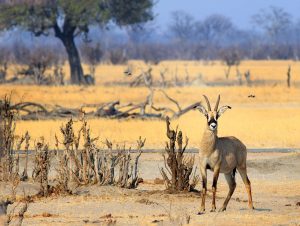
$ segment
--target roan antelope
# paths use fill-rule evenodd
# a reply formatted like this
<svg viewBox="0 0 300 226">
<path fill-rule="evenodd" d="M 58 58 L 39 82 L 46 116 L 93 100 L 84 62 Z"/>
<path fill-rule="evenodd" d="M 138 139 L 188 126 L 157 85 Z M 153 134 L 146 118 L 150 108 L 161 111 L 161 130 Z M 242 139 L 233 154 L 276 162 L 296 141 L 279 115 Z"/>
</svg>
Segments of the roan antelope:
<svg viewBox="0 0 300 226">
<path fill-rule="evenodd" d="M 213 195 L 211 212 L 215 212 L 216 208 L 215 200 L 216 194 L 217 184 L 219 173 L 225 173 L 225 178 L 229 186 L 229 192 L 220 211 L 225 211 L 229 201 L 236 187 L 235 176 L 236 170 L 238 170 L 245 185 L 248 195 L 248 203 L 250 209 L 254 209 L 252 201 L 251 185 L 247 175 L 247 169 L 246 165 L 247 151 L 246 146 L 238 139 L 234 137 L 217 137 L 218 119 L 227 110 L 232 108 L 229 106 L 223 106 L 218 109 L 218 107 L 220 100 L 220 94 L 218 97 L 214 110 L 212 111 L 208 98 L 204 95 L 205 100 L 207 104 L 207 110 L 201 105 L 196 107 L 200 112 L 204 114 L 207 120 L 206 128 L 204 131 L 200 145 L 199 154 L 200 171 L 202 178 L 202 183 L 203 187 L 201 196 L 202 200 L 199 214 L 204 213 L 205 209 L 205 199 L 207 188 L 207 169 L 213 170 L 213 180 L 212 189 Z"/>
</svg>

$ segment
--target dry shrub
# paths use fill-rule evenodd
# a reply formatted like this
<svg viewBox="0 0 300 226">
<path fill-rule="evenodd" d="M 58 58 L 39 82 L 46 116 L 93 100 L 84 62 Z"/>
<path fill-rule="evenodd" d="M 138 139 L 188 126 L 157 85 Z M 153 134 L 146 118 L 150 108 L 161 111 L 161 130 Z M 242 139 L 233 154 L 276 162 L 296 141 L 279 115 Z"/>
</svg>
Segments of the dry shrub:
<svg viewBox="0 0 300 226">
<path fill-rule="evenodd" d="M 170 128 L 170 122 L 168 117 L 166 118 L 167 130 L 167 136 L 170 143 L 166 142 L 166 146 L 165 150 L 167 155 L 167 157 L 163 153 L 165 168 L 161 168 L 161 173 L 165 183 L 167 190 L 172 192 L 181 191 L 194 191 L 195 187 L 199 180 L 199 177 L 195 175 L 195 170 L 193 174 L 194 156 L 190 157 L 183 156 L 188 144 L 188 138 L 186 137 L 185 145 L 183 147 L 183 141 L 182 132 L 177 130 L 175 131 Z"/>
<path fill-rule="evenodd" d="M 10 181 L 16 183 L 15 181 L 19 179 L 19 151 L 23 142 L 25 139 L 23 136 L 18 138 L 15 134 L 16 123 L 15 121 L 16 113 L 11 108 L 10 98 L 5 97 L 3 101 L 0 101 L 0 170 L 1 174 L 0 181 Z"/>
<path fill-rule="evenodd" d="M 23 75 L 23 78 L 17 77 L 13 80 L 16 82 L 27 84 L 48 85 L 64 85 L 65 75 L 62 68 L 64 61 L 54 50 L 50 50 L 45 48 L 41 46 L 37 46 L 29 51 L 24 51 L 26 52 L 23 62 L 27 67 L 18 72 L 18 75 Z M 53 67 L 53 73 L 47 72 Z"/>
<path fill-rule="evenodd" d="M 110 61 L 113 65 L 122 64 L 122 65 L 127 63 L 128 59 L 123 49 L 121 48 L 114 48 L 116 49 L 112 49 L 109 53 L 109 59 Z"/>
<path fill-rule="evenodd" d="M 3 100 L 0 100 L 0 181 L 7 182 L 10 184 L 11 190 L 11 196 L 8 201 L 12 203 L 16 201 L 17 189 L 19 185 L 21 180 L 25 180 L 27 173 L 27 165 L 21 177 L 19 176 L 20 168 L 20 159 L 19 155 L 21 148 L 23 142 L 25 141 L 25 149 L 28 154 L 29 143 L 30 137 L 27 131 L 25 135 L 20 137 L 15 135 L 16 121 L 17 111 L 13 109 L 10 99 L 6 96 Z M 28 163 L 28 157 L 27 155 L 26 166 Z M 27 205 L 26 203 L 25 207 L 24 211 L 26 211 Z"/>
<path fill-rule="evenodd" d="M 142 179 L 138 177 L 138 162 L 142 152 L 141 150 L 145 143 L 145 138 L 143 141 L 140 136 L 137 142 L 137 146 L 135 158 L 133 158 L 133 153 L 132 155 L 130 147 L 127 151 L 124 144 L 123 146 L 116 145 L 115 151 L 113 150 L 113 146 L 110 141 L 106 140 L 106 144 L 109 150 L 107 154 L 101 156 L 101 160 L 104 164 L 105 167 L 102 168 L 102 176 L 104 183 L 115 184 L 121 187 L 128 188 L 136 188 Z M 115 168 L 119 168 L 118 175 L 118 179 L 116 179 Z"/>
<path fill-rule="evenodd" d="M 61 127 L 61 132 L 64 138 L 61 143 L 56 136 L 57 156 L 59 160 L 59 167 L 56 169 L 58 174 L 57 175 L 58 188 L 63 192 L 71 192 L 71 183 L 75 183 L 77 186 L 90 184 L 109 185 L 115 185 L 128 188 L 136 188 L 140 180 L 138 176 L 138 161 L 142 152 L 141 150 L 144 145 L 145 141 L 140 138 L 137 143 L 136 157 L 132 159 L 131 149 L 127 150 L 124 147 L 116 146 L 116 150 L 113 150 L 113 144 L 107 140 L 106 143 L 108 150 L 102 150 L 97 146 L 96 141 L 99 139 L 91 137 L 91 133 L 86 121 L 83 118 L 81 128 L 76 132 L 74 131 L 72 118 L 66 124 Z M 82 138 L 83 148 L 79 149 L 79 144 Z M 59 147 L 60 142 L 63 146 L 63 151 Z"/>
<path fill-rule="evenodd" d="M 24 169 L 21 175 L 21 181 L 25 181 L 28 180 L 28 163 L 29 147 L 30 143 L 29 142 L 31 138 L 28 132 L 28 130 L 25 134 L 24 138 L 25 140 L 25 151 L 26 157 Z"/>
<path fill-rule="evenodd" d="M 45 142 L 43 138 L 39 138 L 41 139 L 35 144 L 35 154 L 34 167 L 32 175 L 32 177 L 34 181 L 39 183 L 40 184 L 40 188 L 39 195 L 44 196 L 48 196 L 50 187 L 49 184 L 49 180 L 48 175 L 49 177 L 50 163 L 50 154 L 48 149 L 48 145 Z"/>
<path fill-rule="evenodd" d="M 227 68 L 227 72 L 226 70 L 225 73 L 226 79 L 228 79 L 230 72 L 232 66 L 236 66 L 238 68 L 239 65 L 241 61 L 241 57 L 239 51 L 237 49 L 233 48 L 227 48 L 221 52 L 221 57 L 222 61 L 226 64 Z"/>
<path fill-rule="evenodd" d="M 8 47 L 2 46 L 0 46 L 0 83 L 6 82 L 5 81 L 7 76 L 7 72 L 9 63 L 11 60 L 11 53 Z"/>
<path fill-rule="evenodd" d="M 87 84 L 94 85 L 95 83 L 95 73 L 97 65 L 100 64 L 104 54 L 104 51 L 100 43 L 93 44 L 89 43 L 85 43 L 81 46 L 80 50 L 84 61 L 85 62 L 89 65 L 89 72 L 92 80 Z"/>
</svg>

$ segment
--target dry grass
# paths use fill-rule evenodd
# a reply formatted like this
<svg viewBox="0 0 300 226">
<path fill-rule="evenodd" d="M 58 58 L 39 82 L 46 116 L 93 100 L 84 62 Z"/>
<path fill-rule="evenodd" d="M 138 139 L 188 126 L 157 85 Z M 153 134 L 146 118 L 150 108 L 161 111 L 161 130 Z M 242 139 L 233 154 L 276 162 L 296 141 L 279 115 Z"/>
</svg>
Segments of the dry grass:
<svg viewBox="0 0 300 226">
<path fill-rule="evenodd" d="M 300 131 L 299 127 L 300 121 L 300 109 L 288 108 L 280 109 L 275 109 L 261 108 L 257 109 L 241 108 L 234 108 L 225 114 L 220 120 L 219 131 L 219 135 L 223 136 L 232 135 L 236 136 L 243 140 L 248 147 L 299 147 L 299 139 Z M 126 143 L 128 146 L 133 145 L 138 136 L 142 134 L 147 140 L 145 148 L 164 148 L 163 136 L 166 138 L 165 131 L 165 122 L 156 120 L 143 121 L 141 120 L 116 120 L 94 119 L 89 121 L 94 136 L 100 136 L 100 142 L 108 138 L 115 143 Z M 16 129 L 17 134 L 22 134 L 28 130 L 33 139 L 44 136 L 46 140 L 50 142 L 50 147 L 54 147 L 54 134 L 58 132 L 60 126 L 66 120 L 47 120 L 45 121 L 27 121 L 19 122 Z M 174 122 L 173 125 L 179 124 L 181 129 L 190 139 L 190 143 L 189 147 L 197 147 L 201 136 L 201 132 L 205 125 L 205 118 L 197 112 L 191 112 Z"/>
<path fill-rule="evenodd" d="M 300 73 L 300 63 L 292 61 L 243 61 L 240 67 L 241 72 L 250 69 L 252 73 L 253 79 L 280 80 L 277 86 L 273 87 L 266 86 L 256 87 L 179 87 L 166 89 L 166 92 L 184 106 L 193 103 L 202 99 L 202 95 L 205 94 L 215 100 L 218 93 L 222 96 L 221 103 L 230 105 L 234 108 L 229 111 L 220 119 L 219 135 L 234 135 L 240 138 L 250 147 L 299 147 L 300 123 L 300 93 L 298 88 L 286 89 L 286 73 L 288 65 L 292 65 L 292 81 L 300 81 L 300 76 L 294 75 Z M 97 69 L 97 80 L 99 85 L 94 87 L 84 87 L 72 86 L 60 87 L 26 86 L 0 86 L 0 97 L 12 92 L 12 100 L 17 102 L 22 101 L 31 101 L 52 105 L 56 104 L 68 107 L 78 107 L 84 104 L 90 104 L 101 103 L 119 99 L 123 103 L 143 101 L 149 92 L 146 88 L 130 88 L 123 86 L 104 86 L 103 84 L 127 79 L 123 74 L 124 66 L 99 65 Z M 161 138 L 165 136 L 165 122 L 155 120 L 148 121 L 136 120 L 118 120 L 95 119 L 90 121 L 92 131 L 94 136 L 100 136 L 100 142 L 108 138 L 113 142 L 125 142 L 132 146 L 141 133 L 147 139 L 146 148 L 161 148 L 165 146 Z M 169 71 L 166 75 L 167 80 L 172 77 L 177 67 L 179 77 L 185 77 L 185 68 L 187 68 L 191 77 L 196 77 L 200 72 L 203 76 L 204 80 L 215 81 L 223 79 L 225 66 L 218 62 L 205 63 L 201 62 L 193 62 L 174 61 L 170 62 L 163 62 L 153 68 L 153 75 L 159 77 L 159 70 L 168 67 Z M 21 134 L 29 130 L 33 140 L 43 135 L 52 148 L 54 144 L 54 134 L 58 132 L 60 127 L 64 120 L 48 121 L 27 121 L 19 122 L 17 126 L 17 133 Z M 190 139 L 190 147 L 197 147 L 205 121 L 203 116 L 196 112 L 191 112 L 171 124 L 179 124 L 181 129 Z M 170 105 L 170 102 L 157 91 L 154 102 L 156 106 Z M 141 62 L 133 61 L 135 75 L 139 73 L 138 65 L 146 67 Z M 235 70 L 233 70 L 230 79 L 235 79 Z M 256 98 L 247 98 L 251 93 Z"/>
<path fill-rule="evenodd" d="M 56 104 L 68 107 L 78 107 L 84 104 L 94 104 L 107 102 L 115 100 L 119 100 L 123 103 L 144 101 L 149 92 L 147 88 L 140 87 L 136 88 L 131 88 L 122 86 L 106 87 L 108 86 L 85 87 L 72 86 L 60 87 L 34 86 L 21 86 L 11 85 L 7 86 L 3 85 L 0 88 L 0 97 L 4 97 L 5 94 L 12 93 L 12 101 L 18 102 L 21 101 L 30 101 L 53 105 Z M 202 95 L 205 94 L 214 100 L 217 98 L 217 94 L 221 94 L 222 98 L 221 102 L 229 104 L 240 104 L 252 106 L 265 105 L 263 106 L 278 104 L 282 105 L 287 104 L 298 104 L 300 99 L 300 93 L 298 88 L 288 88 L 281 86 L 277 87 L 194 87 L 179 87 L 166 89 L 166 92 L 171 96 L 177 100 L 183 105 L 187 105 L 202 99 Z M 156 93 L 154 99 L 156 105 L 170 103 L 164 96 L 159 93 Z M 257 97 L 255 98 L 247 98 L 251 93 Z"/>
<path fill-rule="evenodd" d="M 191 78 L 194 78 L 201 74 L 205 82 L 206 81 L 214 81 L 223 80 L 225 76 L 226 65 L 219 61 L 213 61 L 209 62 L 203 61 L 164 61 L 157 65 L 153 66 L 152 65 L 154 78 L 159 78 L 159 71 L 167 68 L 166 79 L 172 78 L 177 71 L 178 76 L 181 77 L 186 76 L 186 68 Z M 252 79 L 267 80 L 280 80 L 285 82 L 288 65 L 291 65 L 292 70 L 292 80 L 296 81 L 300 81 L 300 76 L 293 76 L 300 73 L 300 63 L 295 61 L 287 60 L 286 61 L 282 60 L 274 61 L 262 60 L 264 61 L 243 61 L 239 67 L 240 72 L 243 73 L 250 69 Z M 105 82 L 113 82 L 127 79 L 124 78 L 123 72 L 126 67 L 121 65 L 117 66 L 105 65 L 99 65 L 96 70 L 98 84 Z M 133 74 L 140 74 L 140 67 L 144 68 L 148 67 L 141 61 L 130 61 L 129 64 L 133 66 Z M 235 80 L 236 78 L 236 71 L 233 67 L 228 79 Z M 69 75 L 69 69 L 67 65 L 65 66 L 65 70 Z M 84 66 L 85 71 L 88 71 L 87 66 Z"/>
<path fill-rule="evenodd" d="M 153 74 L 155 78 L 160 78 L 159 72 L 164 69 L 167 69 L 166 79 L 172 78 L 177 71 L 178 76 L 182 77 L 186 76 L 186 68 L 191 78 L 194 78 L 201 74 L 205 82 L 206 81 L 217 81 L 225 78 L 225 70 L 227 69 L 225 64 L 219 61 L 162 61 L 160 64 L 152 66 L 153 70 Z M 248 60 L 246 61 L 242 61 L 239 67 L 240 72 L 243 73 L 250 69 L 252 79 L 269 80 L 279 80 L 285 82 L 288 66 L 291 65 L 292 81 L 300 81 L 300 76 L 294 76 L 300 73 L 300 62 L 289 60 L 262 60 L 258 61 Z M 125 65 L 119 65 L 99 64 L 96 69 L 96 80 L 97 84 L 101 84 L 109 82 L 117 82 L 129 80 L 123 75 L 124 69 L 128 67 Z M 141 61 L 129 61 L 128 65 L 132 65 L 134 75 L 138 75 L 141 71 L 140 67 L 146 69 L 147 65 Z M 24 66 L 18 65 L 13 65 L 9 67 L 8 73 L 8 77 L 13 75 Z M 235 80 L 236 78 L 236 71 L 233 67 L 228 79 Z M 66 75 L 70 75 L 69 65 L 66 63 L 63 68 Z M 83 68 L 86 74 L 89 73 L 88 65 L 83 65 Z"/>
</svg>

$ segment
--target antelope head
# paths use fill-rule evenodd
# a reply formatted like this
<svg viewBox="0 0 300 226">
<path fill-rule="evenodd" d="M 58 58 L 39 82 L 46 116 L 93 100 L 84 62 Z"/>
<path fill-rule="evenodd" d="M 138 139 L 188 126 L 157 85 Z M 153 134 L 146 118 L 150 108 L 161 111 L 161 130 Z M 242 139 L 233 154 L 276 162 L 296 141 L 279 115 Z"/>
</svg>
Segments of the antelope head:
<svg viewBox="0 0 300 226">
<path fill-rule="evenodd" d="M 210 103 L 208 99 L 205 95 L 203 95 L 207 104 L 207 109 L 205 109 L 205 107 L 201 105 L 197 106 L 196 108 L 206 117 L 207 121 L 207 125 L 209 130 L 214 131 L 217 129 L 218 125 L 218 120 L 221 115 L 228 109 L 231 109 L 231 107 L 226 105 L 219 108 L 220 96 L 219 94 L 218 97 L 218 98 L 213 111 L 212 111 Z"/>
</svg>

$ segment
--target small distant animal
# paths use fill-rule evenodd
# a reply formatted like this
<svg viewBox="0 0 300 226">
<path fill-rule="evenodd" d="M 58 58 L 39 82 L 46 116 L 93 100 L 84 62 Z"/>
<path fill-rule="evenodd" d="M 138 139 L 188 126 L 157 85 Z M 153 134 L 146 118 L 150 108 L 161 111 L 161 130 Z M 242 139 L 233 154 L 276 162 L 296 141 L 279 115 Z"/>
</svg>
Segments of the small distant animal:
<svg viewBox="0 0 300 226">
<path fill-rule="evenodd" d="M 132 74 L 132 69 L 130 67 L 126 67 L 128 68 L 124 70 L 125 77 L 126 76 L 131 76 Z"/>
<path fill-rule="evenodd" d="M 248 94 L 248 98 L 255 98 L 255 95 L 251 95 L 253 94 L 249 95 Z"/>
<path fill-rule="evenodd" d="M 232 107 L 226 105 L 219 108 L 220 96 L 219 94 L 214 110 L 211 110 L 210 102 L 206 96 L 204 96 L 207 105 L 207 109 L 203 106 L 201 104 L 196 107 L 207 119 L 206 128 L 203 133 L 199 150 L 199 167 L 202 178 L 202 187 L 203 187 L 201 195 L 202 200 L 199 214 L 205 213 L 205 200 L 207 189 L 207 169 L 213 171 L 213 178 L 212 191 L 213 195 L 212 200 L 212 207 L 211 212 L 215 212 L 216 208 L 216 203 L 215 203 L 217 184 L 219 173 L 225 173 L 225 178 L 229 186 L 229 191 L 223 205 L 219 211 L 225 211 L 229 201 L 236 187 L 235 174 L 237 170 L 241 176 L 246 188 L 248 195 L 248 204 L 250 209 L 254 209 L 252 199 L 251 186 L 250 181 L 247 175 L 246 158 L 247 160 L 247 148 L 240 140 L 233 136 L 227 137 L 218 137 L 217 132 L 218 124 L 218 120 L 223 113 Z"/>
</svg>

